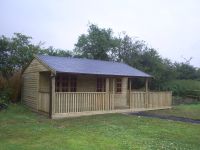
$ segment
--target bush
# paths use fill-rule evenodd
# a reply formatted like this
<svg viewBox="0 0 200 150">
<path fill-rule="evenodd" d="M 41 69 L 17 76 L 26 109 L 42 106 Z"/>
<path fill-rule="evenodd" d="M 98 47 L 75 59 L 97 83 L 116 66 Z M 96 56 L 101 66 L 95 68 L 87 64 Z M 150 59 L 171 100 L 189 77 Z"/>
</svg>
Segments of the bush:
<svg viewBox="0 0 200 150">
<path fill-rule="evenodd" d="M 0 104 L 8 104 L 9 103 L 11 99 L 12 91 L 10 88 L 4 88 L 0 89 Z"/>
<path fill-rule="evenodd" d="M 172 91 L 174 96 L 177 96 L 184 97 L 188 95 L 194 95 L 194 93 L 199 95 L 200 97 L 200 92 L 196 92 L 194 91 L 199 91 L 200 89 L 200 81 L 194 80 L 172 80 L 174 81 L 169 81 L 169 82 L 164 84 L 163 87 L 164 90 L 170 90 Z"/>
</svg>

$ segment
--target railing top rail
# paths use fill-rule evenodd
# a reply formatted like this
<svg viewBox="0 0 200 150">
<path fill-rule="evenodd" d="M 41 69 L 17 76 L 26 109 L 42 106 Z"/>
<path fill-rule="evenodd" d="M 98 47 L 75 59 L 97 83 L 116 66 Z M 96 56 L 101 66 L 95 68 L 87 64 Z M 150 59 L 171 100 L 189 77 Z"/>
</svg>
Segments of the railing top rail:
<svg viewBox="0 0 200 150">
<path fill-rule="evenodd" d="M 172 93 L 172 91 L 149 91 L 149 93 Z"/>
<path fill-rule="evenodd" d="M 133 91 L 130 93 L 171 93 L 173 91 L 147 91 L 149 92 L 141 91 Z"/>
<path fill-rule="evenodd" d="M 133 91 L 130 93 L 147 93 L 144 91 Z"/>
<path fill-rule="evenodd" d="M 37 91 L 40 93 L 51 93 L 48 91 Z"/>
<path fill-rule="evenodd" d="M 54 93 L 67 94 L 106 94 L 106 92 L 56 92 Z"/>
</svg>

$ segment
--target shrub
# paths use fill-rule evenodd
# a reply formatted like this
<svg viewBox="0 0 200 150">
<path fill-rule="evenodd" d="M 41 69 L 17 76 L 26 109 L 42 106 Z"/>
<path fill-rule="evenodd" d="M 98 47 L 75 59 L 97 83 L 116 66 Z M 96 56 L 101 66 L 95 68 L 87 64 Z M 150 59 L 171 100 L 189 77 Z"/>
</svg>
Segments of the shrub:
<svg viewBox="0 0 200 150">
<path fill-rule="evenodd" d="M 163 87 L 164 90 L 170 90 L 172 91 L 174 96 L 179 96 L 184 97 L 190 94 L 194 95 L 192 94 L 195 94 L 193 93 L 198 94 L 198 92 L 193 92 L 196 91 L 200 90 L 200 81 L 194 80 L 172 80 L 174 81 L 169 81 L 169 82 L 164 84 Z"/>
<path fill-rule="evenodd" d="M 4 88 L 0 89 L 0 104 L 8 104 L 9 103 L 11 99 L 12 91 L 11 89 L 7 87 L 8 88 Z"/>
</svg>

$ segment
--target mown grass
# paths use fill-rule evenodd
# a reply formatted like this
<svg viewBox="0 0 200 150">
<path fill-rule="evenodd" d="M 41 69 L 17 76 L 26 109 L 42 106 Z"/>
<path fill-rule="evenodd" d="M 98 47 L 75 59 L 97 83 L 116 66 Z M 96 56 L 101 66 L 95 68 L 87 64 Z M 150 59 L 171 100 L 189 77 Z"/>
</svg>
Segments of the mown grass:
<svg viewBox="0 0 200 150">
<path fill-rule="evenodd" d="M 200 103 L 196 103 L 198 104 L 183 104 L 176 106 L 171 109 L 159 110 L 149 111 L 149 113 L 154 114 L 158 114 L 167 116 L 171 115 L 172 116 L 176 116 L 188 118 L 195 119 L 200 119 Z"/>
<path fill-rule="evenodd" d="M 82 149 L 91 150 L 98 149 L 107 150 L 126 149 L 124 150 L 133 149 L 173 149 L 182 149 L 180 150 L 189 149 L 199 149 L 200 145 L 200 125 L 187 123 L 178 122 L 156 119 L 141 117 L 118 114 L 113 114 L 90 116 L 87 117 L 71 118 L 59 120 L 50 120 L 44 117 L 31 112 L 22 106 L 20 105 L 11 105 L 8 110 L 0 112 L 0 150 L 30 150 L 34 149 L 43 150 L 51 150 Z"/>
</svg>

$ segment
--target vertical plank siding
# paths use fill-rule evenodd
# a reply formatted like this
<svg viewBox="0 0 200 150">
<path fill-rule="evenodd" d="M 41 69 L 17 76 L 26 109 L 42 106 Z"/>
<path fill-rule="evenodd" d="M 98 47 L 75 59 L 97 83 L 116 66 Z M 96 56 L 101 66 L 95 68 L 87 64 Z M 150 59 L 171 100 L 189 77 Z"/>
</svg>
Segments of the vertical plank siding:
<svg viewBox="0 0 200 150">
<path fill-rule="evenodd" d="M 49 102 L 50 96 L 49 92 L 39 92 L 39 95 L 38 108 L 39 111 L 48 112 L 49 112 Z"/>
<path fill-rule="evenodd" d="M 102 111 L 113 110 L 114 108 L 114 103 L 113 96 L 112 94 L 108 94 L 105 92 L 56 92 L 55 94 L 54 109 L 54 113 L 71 113 L 91 111 Z"/>
<path fill-rule="evenodd" d="M 144 108 L 151 109 L 149 108 L 156 109 L 157 109 L 165 107 L 170 107 L 172 103 L 172 92 L 131 92 L 130 95 L 130 107 L 131 109 L 136 108 Z"/>
</svg>

